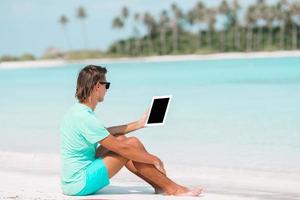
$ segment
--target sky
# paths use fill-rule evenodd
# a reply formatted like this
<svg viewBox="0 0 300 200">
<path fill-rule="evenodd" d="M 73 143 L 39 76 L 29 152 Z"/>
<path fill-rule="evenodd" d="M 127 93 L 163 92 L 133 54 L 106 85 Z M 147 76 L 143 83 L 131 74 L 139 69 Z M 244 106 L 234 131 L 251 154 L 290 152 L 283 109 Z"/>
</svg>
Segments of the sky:
<svg viewBox="0 0 300 200">
<path fill-rule="evenodd" d="M 125 38 L 132 34 L 132 23 L 125 24 L 125 30 L 118 30 L 112 29 L 112 22 L 113 18 L 119 15 L 122 7 L 127 6 L 132 17 L 135 12 L 141 13 L 148 11 L 157 17 L 162 9 L 170 10 L 170 5 L 174 2 L 185 11 L 188 10 L 196 4 L 199 0 L 118 0 L 111 0 L 107 1 L 101 0 L 0 0 L 0 56 L 7 55 L 19 56 L 25 53 L 31 53 L 38 57 L 42 55 L 48 47 L 56 47 L 63 51 L 69 50 L 68 48 L 62 27 L 59 23 L 59 19 L 62 14 L 66 15 L 70 20 L 66 27 L 72 50 L 78 50 L 84 48 L 84 41 L 82 35 L 82 23 L 76 17 L 76 11 L 80 5 L 85 8 L 88 17 L 85 21 L 86 30 L 88 41 L 88 48 L 93 49 L 106 50 L 112 42 L 118 39 Z M 208 7 L 217 6 L 222 0 L 202 0 Z M 255 3 L 255 0 L 239 0 L 240 4 L 244 8 L 251 4 Z M 268 0 L 267 2 L 271 4 L 277 2 L 276 0 Z"/>
</svg>

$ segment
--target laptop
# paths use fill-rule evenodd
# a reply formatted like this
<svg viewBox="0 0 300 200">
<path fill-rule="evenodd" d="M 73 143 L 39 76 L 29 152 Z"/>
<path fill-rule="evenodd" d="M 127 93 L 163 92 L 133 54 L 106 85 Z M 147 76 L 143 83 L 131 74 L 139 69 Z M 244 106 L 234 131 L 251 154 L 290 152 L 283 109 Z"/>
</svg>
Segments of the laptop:
<svg viewBox="0 0 300 200">
<path fill-rule="evenodd" d="M 163 125 L 165 122 L 166 117 L 172 96 L 173 95 L 167 95 L 165 96 L 154 96 L 152 99 L 151 106 L 149 111 L 147 121 L 146 119 L 145 127 Z"/>
</svg>

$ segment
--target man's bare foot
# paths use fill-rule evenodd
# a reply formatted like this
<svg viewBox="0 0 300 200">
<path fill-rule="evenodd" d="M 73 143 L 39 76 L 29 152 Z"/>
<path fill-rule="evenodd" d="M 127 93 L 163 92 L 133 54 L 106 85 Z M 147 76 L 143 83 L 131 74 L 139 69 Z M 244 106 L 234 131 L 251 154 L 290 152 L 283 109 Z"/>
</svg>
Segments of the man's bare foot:
<svg viewBox="0 0 300 200">
<path fill-rule="evenodd" d="M 200 187 L 196 187 L 191 189 L 184 187 L 179 187 L 174 194 L 170 194 L 176 196 L 199 196 L 201 193 L 203 189 Z"/>
<path fill-rule="evenodd" d="M 202 193 L 203 189 L 200 187 L 196 187 L 191 189 L 187 189 L 187 191 L 183 192 L 176 193 L 173 195 L 178 196 L 198 196 Z"/>
</svg>

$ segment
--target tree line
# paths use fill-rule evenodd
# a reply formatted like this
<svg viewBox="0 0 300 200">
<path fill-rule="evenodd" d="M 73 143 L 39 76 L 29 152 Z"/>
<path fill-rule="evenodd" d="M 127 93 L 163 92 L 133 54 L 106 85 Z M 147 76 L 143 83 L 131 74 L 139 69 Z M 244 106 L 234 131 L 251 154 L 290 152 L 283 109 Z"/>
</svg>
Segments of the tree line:
<svg viewBox="0 0 300 200">
<path fill-rule="evenodd" d="M 241 17 L 241 7 L 238 0 L 234 0 L 230 2 L 223 0 L 217 7 L 207 7 L 203 1 L 199 1 L 189 10 L 184 12 L 179 6 L 174 3 L 167 9 L 161 11 L 158 17 L 153 16 L 150 12 L 140 13 L 135 13 L 131 16 L 134 22 L 132 29 L 133 34 L 129 37 L 115 42 L 108 50 L 108 53 L 113 54 L 136 56 L 139 55 L 156 55 L 175 54 L 198 53 L 247 51 L 292 50 L 300 48 L 299 40 L 300 18 L 300 1 L 290 2 L 286 0 L 280 0 L 274 4 L 270 5 L 264 0 L 257 0 L 255 4 L 249 6 Z M 112 24 L 113 28 L 122 31 L 128 22 L 131 13 L 127 7 L 123 7 L 119 15 L 113 19 Z M 142 35 L 140 29 L 143 25 L 147 30 L 146 34 Z M 222 24 L 220 28 L 216 26 L 217 19 L 222 19 Z"/>
</svg>

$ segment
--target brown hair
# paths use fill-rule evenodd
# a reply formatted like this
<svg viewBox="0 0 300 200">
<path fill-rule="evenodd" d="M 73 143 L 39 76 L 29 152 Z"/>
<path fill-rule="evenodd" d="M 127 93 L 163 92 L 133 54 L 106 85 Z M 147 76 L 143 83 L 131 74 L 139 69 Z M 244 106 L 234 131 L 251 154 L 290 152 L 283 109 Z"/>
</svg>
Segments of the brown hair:
<svg viewBox="0 0 300 200">
<path fill-rule="evenodd" d="M 77 80 L 76 92 L 75 97 L 80 101 L 78 102 L 83 102 L 85 99 L 89 97 L 94 87 L 99 81 L 104 80 L 105 76 L 105 75 L 107 72 L 106 68 L 104 67 L 93 65 L 89 65 L 85 67 L 79 72 L 79 74 Z"/>
</svg>

